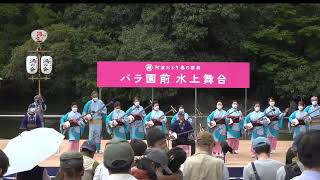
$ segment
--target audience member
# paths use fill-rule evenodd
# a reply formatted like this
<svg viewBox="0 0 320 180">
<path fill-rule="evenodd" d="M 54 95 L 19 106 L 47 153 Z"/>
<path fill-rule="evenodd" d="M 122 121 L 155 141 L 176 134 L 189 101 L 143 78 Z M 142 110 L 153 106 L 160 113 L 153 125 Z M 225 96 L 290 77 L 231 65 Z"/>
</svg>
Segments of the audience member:
<svg viewBox="0 0 320 180">
<path fill-rule="evenodd" d="M 0 149 L 0 180 L 2 180 L 3 175 L 7 172 L 9 165 L 9 160 L 6 154 Z"/>
<path fill-rule="evenodd" d="M 277 172 L 277 175 L 276 180 L 289 180 L 297 176 L 301 175 L 302 171 L 304 170 L 304 166 L 303 165 L 298 159 L 297 154 L 297 137 L 299 137 L 303 134 L 300 134 L 300 136 L 296 136 L 292 145 L 287 151 L 286 156 L 286 161 L 285 166 L 281 167 Z"/>
<path fill-rule="evenodd" d="M 320 130 L 312 130 L 307 132 L 299 138 L 298 137 L 297 144 L 297 152 L 299 160 L 303 165 L 304 166 L 304 170 L 301 175 L 294 178 L 291 180 L 319 180 L 320 178 L 320 156 L 319 152 L 320 146 L 320 140 L 319 142 L 320 136 Z"/>
<path fill-rule="evenodd" d="M 183 179 L 186 180 L 216 180 L 227 179 L 229 178 L 229 174 L 227 169 L 222 160 L 215 157 L 211 156 L 211 151 L 215 144 L 211 133 L 203 131 L 199 132 L 196 138 L 196 152 L 194 155 L 187 158 L 184 164 L 183 173 Z"/>
<path fill-rule="evenodd" d="M 130 142 L 130 144 L 134 152 L 134 161 L 132 166 L 136 166 L 136 161 L 142 157 L 145 153 L 147 148 L 147 144 L 142 140 L 136 139 L 132 139 Z"/>
<path fill-rule="evenodd" d="M 284 165 L 280 162 L 272 159 L 270 159 L 271 147 L 270 143 L 267 138 L 263 137 L 259 137 L 255 139 L 254 139 L 252 143 L 253 150 L 257 159 L 253 162 L 249 163 L 248 165 L 244 167 L 243 174 L 243 179 L 246 180 L 254 180 L 258 179 L 263 180 L 267 180 L 276 179 L 278 169 Z"/>
<path fill-rule="evenodd" d="M 51 180 L 45 167 L 35 166 L 34 168 L 28 171 L 20 172 L 16 174 L 16 180 Z"/>
<path fill-rule="evenodd" d="M 83 160 L 84 164 L 83 163 L 84 169 L 84 175 L 83 175 L 81 180 L 92 180 L 94 176 L 95 172 L 96 169 L 99 164 L 96 160 L 93 159 L 94 155 L 96 151 L 96 146 L 94 142 L 90 141 L 85 141 L 82 145 L 80 149 L 81 152 L 83 156 Z"/>
<path fill-rule="evenodd" d="M 170 149 L 167 154 L 169 162 L 168 165 L 169 169 L 174 173 L 178 174 L 182 174 L 181 170 L 180 172 L 180 167 L 185 161 L 187 157 L 187 155 L 185 151 L 181 148 L 177 147 L 173 147 L 175 148 Z"/>
<path fill-rule="evenodd" d="M 148 148 L 156 148 L 160 149 L 164 151 L 168 151 L 166 135 L 160 130 L 156 128 L 151 128 L 149 131 L 149 132 L 146 137 Z"/>
<path fill-rule="evenodd" d="M 77 152 L 64 152 L 60 157 L 60 168 L 58 176 L 62 178 L 60 179 L 67 180 L 80 180 L 84 173 L 83 160 L 83 156 L 81 153 Z"/>
<path fill-rule="evenodd" d="M 134 160 L 134 154 L 133 150 L 128 142 L 122 140 L 114 139 L 107 143 L 104 153 L 104 161 L 103 161 L 106 168 L 108 168 L 110 174 L 108 178 L 108 180 L 136 180 L 136 178 L 130 174 L 130 172 L 131 166 Z"/>
</svg>

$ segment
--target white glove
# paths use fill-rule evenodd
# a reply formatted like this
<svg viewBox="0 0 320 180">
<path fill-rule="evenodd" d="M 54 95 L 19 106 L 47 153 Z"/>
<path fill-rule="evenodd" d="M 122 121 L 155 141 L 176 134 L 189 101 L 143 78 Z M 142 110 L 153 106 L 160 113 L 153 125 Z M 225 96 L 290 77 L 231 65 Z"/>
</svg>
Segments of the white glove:
<svg viewBox="0 0 320 180">
<path fill-rule="evenodd" d="M 233 120 L 231 119 L 230 118 L 228 125 L 229 125 L 233 124 Z"/>
<path fill-rule="evenodd" d="M 292 125 L 295 126 L 299 124 L 299 123 L 298 119 L 293 119 L 291 122 Z"/>
<path fill-rule="evenodd" d="M 70 127 L 70 123 L 71 122 L 67 121 L 63 124 L 63 129 L 66 129 Z"/>
<path fill-rule="evenodd" d="M 253 127 L 252 123 L 249 123 L 245 125 L 248 129 L 252 129 Z"/>
<path fill-rule="evenodd" d="M 91 114 L 87 114 L 84 118 L 86 120 L 90 121 L 92 118 Z"/>
<path fill-rule="evenodd" d="M 118 125 L 117 121 L 115 120 L 114 120 L 110 122 L 110 125 L 112 128 Z"/>
<path fill-rule="evenodd" d="M 148 128 L 151 128 L 153 125 L 154 127 L 154 125 L 153 121 L 147 121 L 146 124 Z"/>
<path fill-rule="evenodd" d="M 134 116 L 130 115 L 128 117 L 129 122 L 132 123 L 134 120 Z"/>
</svg>

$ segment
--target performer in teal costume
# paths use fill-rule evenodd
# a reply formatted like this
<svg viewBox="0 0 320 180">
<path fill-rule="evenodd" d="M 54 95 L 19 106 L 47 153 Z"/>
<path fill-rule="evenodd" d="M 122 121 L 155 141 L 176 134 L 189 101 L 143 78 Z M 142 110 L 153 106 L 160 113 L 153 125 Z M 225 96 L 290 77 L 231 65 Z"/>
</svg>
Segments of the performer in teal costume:
<svg viewBox="0 0 320 180">
<path fill-rule="evenodd" d="M 270 119 L 266 117 L 264 113 L 260 111 L 260 103 L 258 102 L 254 104 L 254 111 L 249 113 L 245 118 L 244 123 L 244 128 L 245 128 L 250 131 L 251 131 L 251 141 L 259 137 L 266 137 L 267 132 L 266 130 L 267 126 L 270 122 Z M 251 151 L 253 158 L 255 155 L 251 145 Z"/>
<path fill-rule="evenodd" d="M 298 110 L 293 112 L 289 117 L 289 123 L 290 121 L 292 128 L 293 126 L 293 140 L 301 134 L 305 133 L 308 129 L 308 123 L 309 123 L 311 119 L 308 114 L 308 113 L 304 111 L 304 106 L 305 106 L 303 101 L 299 101 L 298 104 Z"/>
<path fill-rule="evenodd" d="M 239 144 L 239 140 L 241 136 L 241 134 L 244 130 L 243 129 L 243 120 L 242 113 L 239 109 L 238 111 L 238 105 L 237 101 L 234 100 L 232 103 L 232 108 L 231 108 L 227 111 L 228 117 L 227 115 L 227 120 L 232 121 L 232 124 L 228 125 L 227 126 L 227 138 L 229 146 L 233 149 L 233 153 L 236 154 L 238 154 Z"/>
<path fill-rule="evenodd" d="M 305 112 L 309 113 L 309 114 L 311 118 L 309 127 L 310 131 L 312 129 L 320 130 L 320 106 L 318 104 L 318 98 L 316 96 L 312 96 L 314 97 L 311 97 L 311 101 L 312 105 L 307 106 L 304 110 Z"/>
<path fill-rule="evenodd" d="M 279 134 L 279 128 L 280 130 L 283 126 L 283 119 L 289 109 L 287 108 L 284 113 L 281 112 L 279 108 L 275 106 L 275 102 L 274 98 L 270 97 L 268 100 L 270 106 L 264 110 L 265 115 L 267 113 L 268 113 L 267 117 L 269 118 L 271 122 L 267 126 L 266 131 L 266 135 L 271 145 L 271 153 L 275 153 L 278 138 Z"/>
<path fill-rule="evenodd" d="M 121 139 L 123 140 L 127 140 L 126 136 L 127 132 L 128 121 L 128 117 L 124 111 L 122 110 L 121 109 L 121 105 L 119 101 L 116 101 L 114 104 L 114 110 L 107 116 L 106 121 L 106 125 L 108 125 L 111 127 L 112 137 L 113 138 Z"/>
<path fill-rule="evenodd" d="M 83 133 L 83 132 L 85 125 L 85 124 L 81 118 L 81 114 L 77 112 L 78 108 L 77 103 L 73 102 L 71 106 L 71 111 L 64 115 L 60 120 L 60 129 L 63 134 L 65 134 L 64 131 L 67 131 L 69 140 L 69 151 L 79 151 L 79 144 L 80 138 Z"/>
<path fill-rule="evenodd" d="M 128 117 L 129 123 L 130 139 L 140 139 L 140 140 L 144 139 L 145 131 L 145 129 L 143 123 L 143 119 L 145 118 L 146 114 L 144 109 L 140 104 L 139 98 L 137 97 L 135 97 L 133 101 L 133 106 L 129 108 L 126 112 L 126 114 Z"/>
<path fill-rule="evenodd" d="M 92 100 L 88 101 L 85 105 L 83 109 L 83 115 L 92 113 L 93 114 L 89 122 L 89 141 L 95 142 L 96 144 L 96 149 L 98 153 L 100 153 L 101 139 L 102 121 L 103 117 L 107 114 L 107 109 L 104 103 L 99 99 L 98 98 L 98 93 L 95 91 L 94 90 L 91 94 Z"/>
<path fill-rule="evenodd" d="M 223 107 L 222 101 L 217 101 L 217 109 L 210 114 L 207 118 L 207 122 L 209 129 L 211 129 L 212 134 L 214 139 L 216 143 L 215 148 L 214 146 L 212 154 L 214 154 L 217 156 L 223 156 L 221 145 L 221 141 L 222 142 L 226 140 L 227 133 L 226 130 L 226 124 L 228 124 L 226 117 L 227 113 L 226 111 L 222 109 Z"/>
<path fill-rule="evenodd" d="M 159 103 L 156 101 L 154 101 L 153 104 L 153 109 L 144 119 L 144 125 L 146 128 L 146 133 L 148 133 L 149 129 L 153 127 L 160 129 L 163 133 L 167 135 L 168 134 L 168 130 L 166 125 L 167 121 L 167 119 L 164 113 L 164 112 L 159 109 Z"/>
</svg>

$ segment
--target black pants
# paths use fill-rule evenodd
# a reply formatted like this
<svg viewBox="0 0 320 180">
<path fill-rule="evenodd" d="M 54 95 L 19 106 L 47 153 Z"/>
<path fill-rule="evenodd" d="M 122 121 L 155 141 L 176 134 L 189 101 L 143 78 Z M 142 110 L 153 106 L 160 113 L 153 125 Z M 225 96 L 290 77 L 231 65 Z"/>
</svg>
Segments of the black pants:
<svg viewBox="0 0 320 180">
<path fill-rule="evenodd" d="M 179 145 L 190 145 L 191 147 L 191 154 L 192 156 L 195 152 L 195 141 L 193 140 L 181 141 L 177 140 L 173 140 L 172 143 L 172 147 L 175 147 Z"/>
</svg>

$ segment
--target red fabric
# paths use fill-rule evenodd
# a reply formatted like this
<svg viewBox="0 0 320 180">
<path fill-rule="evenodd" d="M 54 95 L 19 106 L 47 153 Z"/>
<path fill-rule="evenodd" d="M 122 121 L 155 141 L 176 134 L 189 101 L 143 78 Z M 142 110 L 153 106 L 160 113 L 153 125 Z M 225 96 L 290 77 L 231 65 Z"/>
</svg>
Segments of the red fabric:
<svg viewBox="0 0 320 180">
<path fill-rule="evenodd" d="M 131 175 L 132 175 L 139 180 L 151 180 L 151 179 L 145 170 L 139 169 L 135 167 L 134 166 L 131 170 Z"/>
</svg>

